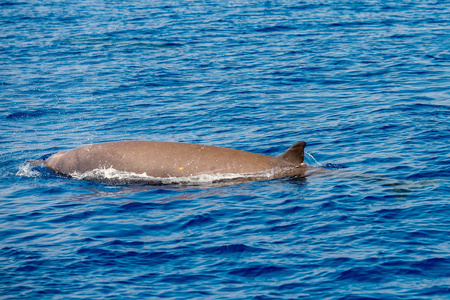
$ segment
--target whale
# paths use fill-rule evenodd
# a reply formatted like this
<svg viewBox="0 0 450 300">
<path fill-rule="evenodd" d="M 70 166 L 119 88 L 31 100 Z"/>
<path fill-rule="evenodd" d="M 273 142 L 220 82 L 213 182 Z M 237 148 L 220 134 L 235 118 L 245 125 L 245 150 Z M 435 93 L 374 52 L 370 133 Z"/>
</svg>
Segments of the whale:
<svg viewBox="0 0 450 300">
<path fill-rule="evenodd" d="M 186 178 L 202 175 L 216 175 L 235 174 L 231 178 L 266 179 L 293 176 L 304 176 L 308 166 L 304 162 L 304 149 L 307 143 L 303 141 L 294 144 L 279 156 L 271 156 L 216 146 L 177 142 L 147 141 L 130 140 L 109 142 L 86 145 L 73 149 L 56 153 L 52 155 L 44 161 L 45 166 L 56 173 L 70 177 L 97 170 L 113 169 L 119 172 L 127 172 L 135 174 L 143 174 L 152 178 Z"/>
</svg>

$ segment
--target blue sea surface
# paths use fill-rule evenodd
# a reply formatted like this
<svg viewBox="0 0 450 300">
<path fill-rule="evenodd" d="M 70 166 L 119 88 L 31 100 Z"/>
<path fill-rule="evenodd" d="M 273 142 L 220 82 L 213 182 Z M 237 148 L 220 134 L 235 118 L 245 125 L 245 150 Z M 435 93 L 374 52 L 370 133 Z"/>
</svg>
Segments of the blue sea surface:
<svg viewBox="0 0 450 300">
<path fill-rule="evenodd" d="M 350 1 L 346 0 L 264 1 L 72 1 L 0 0 L 0 299 L 450 299 L 450 3 L 446 1 Z M 325 169 L 302 178 L 284 178 L 223 185 L 166 185 L 118 184 L 66 178 L 32 162 L 61 151 L 87 144 L 121 140 L 146 140 L 186 142 L 222 146 L 276 157 L 296 142 L 307 141 L 307 164 Z"/>
</svg>

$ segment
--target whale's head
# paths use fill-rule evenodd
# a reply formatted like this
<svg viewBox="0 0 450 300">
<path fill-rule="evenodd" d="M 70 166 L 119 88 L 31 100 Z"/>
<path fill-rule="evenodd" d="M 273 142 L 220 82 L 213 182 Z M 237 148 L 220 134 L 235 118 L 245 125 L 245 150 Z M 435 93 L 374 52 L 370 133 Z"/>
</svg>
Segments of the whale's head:
<svg viewBox="0 0 450 300">
<path fill-rule="evenodd" d="M 63 159 L 68 151 L 61 151 L 63 152 L 59 152 L 51 156 L 45 160 L 45 165 L 50 169 L 55 172 L 61 172 L 61 170 L 64 166 L 64 161 Z"/>
</svg>

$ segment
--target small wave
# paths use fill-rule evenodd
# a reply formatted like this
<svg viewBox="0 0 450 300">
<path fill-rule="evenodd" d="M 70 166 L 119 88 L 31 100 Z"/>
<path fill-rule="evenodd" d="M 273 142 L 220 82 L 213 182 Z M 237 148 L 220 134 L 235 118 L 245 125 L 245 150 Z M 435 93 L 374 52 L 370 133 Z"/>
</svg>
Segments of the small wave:
<svg viewBox="0 0 450 300">
<path fill-rule="evenodd" d="M 19 166 L 19 170 L 16 173 L 17 176 L 26 177 L 38 177 L 42 176 L 42 172 L 37 168 L 41 168 L 45 167 L 44 161 L 40 160 L 29 160 Z"/>
</svg>

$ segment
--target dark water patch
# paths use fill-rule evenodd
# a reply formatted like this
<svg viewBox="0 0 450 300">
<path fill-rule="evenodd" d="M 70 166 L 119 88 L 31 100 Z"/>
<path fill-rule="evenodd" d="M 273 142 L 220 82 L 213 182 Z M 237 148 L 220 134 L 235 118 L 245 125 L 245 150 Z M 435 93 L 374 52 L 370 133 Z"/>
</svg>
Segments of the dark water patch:
<svg viewBox="0 0 450 300">
<path fill-rule="evenodd" d="M 281 211 L 282 214 L 287 215 L 293 214 L 304 211 L 305 209 L 305 207 L 295 206 L 293 207 L 291 207 L 283 209 Z"/>
<path fill-rule="evenodd" d="M 436 276 L 449 278 L 450 276 L 450 271 L 449 267 L 450 265 L 450 261 L 448 258 L 442 257 L 444 258 L 432 258 L 413 263 L 410 267 L 415 268 L 422 270 L 423 274 L 432 278 Z"/>
<path fill-rule="evenodd" d="M 232 245 L 227 245 L 211 247 L 202 249 L 202 252 L 206 254 L 210 254 L 223 255 L 231 254 L 252 253 L 257 253 L 261 252 L 266 251 L 265 249 L 247 246 L 243 244 L 230 244 Z"/>
<path fill-rule="evenodd" d="M 423 170 L 416 173 L 413 173 L 406 178 L 408 180 L 419 180 L 423 179 L 442 178 L 447 178 L 450 173 L 450 171 L 448 170 L 443 170 L 438 172 L 430 170 Z"/>
<path fill-rule="evenodd" d="M 150 211 L 156 209 L 161 209 L 163 205 L 162 204 L 149 202 L 150 203 L 136 202 L 133 202 L 122 205 L 118 211 L 118 213 L 133 212 L 137 213 Z"/>
<path fill-rule="evenodd" d="M 128 242 L 119 240 L 115 240 L 110 242 L 105 243 L 104 247 L 105 246 L 129 246 L 131 247 L 138 246 L 138 247 L 146 245 L 144 244 L 146 243 L 139 241 L 134 241 Z"/>
<path fill-rule="evenodd" d="M 108 260 L 112 262 L 116 260 L 124 263 L 141 264 L 147 265 L 164 264 L 171 260 L 177 259 L 180 257 L 167 252 L 160 251 L 146 252 L 138 251 L 140 252 L 132 251 L 114 250 L 110 250 L 99 248 L 82 248 L 77 251 L 77 255 L 85 256 L 87 260 L 84 260 L 71 267 L 76 268 L 83 268 L 87 267 L 91 264 L 102 264 L 102 260 Z"/>
<path fill-rule="evenodd" d="M 3 257 L 9 257 L 14 258 L 20 260 L 38 260 L 42 258 L 42 254 L 36 251 L 22 250 L 24 249 L 9 247 L 4 247 L 0 250 Z"/>
<path fill-rule="evenodd" d="M 0 3 L 0 6 L 8 7 L 13 6 L 17 6 L 29 4 L 26 2 L 21 2 L 15 1 L 17 2 L 9 2 L 8 1 Z"/>
<path fill-rule="evenodd" d="M 145 231 L 140 228 L 125 228 L 125 229 L 120 226 L 115 226 L 111 227 L 106 227 L 109 229 L 107 230 L 104 229 L 102 231 L 99 227 L 95 227 L 91 228 L 98 234 L 93 234 L 93 238 L 98 239 L 120 238 L 129 237 L 138 237 L 144 235 L 145 235 Z M 105 226 L 102 226 L 102 228 L 105 228 Z"/>
<path fill-rule="evenodd" d="M 234 275 L 242 277 L 247 277 L 251 278 L 258 277 L 283 276 L 287 276 L 291 274 L 293 272 L 292 271 L 285 267 L 272 266 L 262 265 L 255 265 L 255 266 L 239 268 L 229 271 L 229 275 Z"/>
<path fill-rule="evenodd" d="M 333 27 L 361 27 L 373 25 L 373 23 L 371 22 L 340 22 L 338 23 L 332 23 L 328 24 L 328 26 Z"/>
<path fill-rule="evenodd" d="M 84 212 L 73 214 L 64 215 L 64 216 L 54 219 L 48 221 L 48 222 L 53 223 L 62 223 L 66 224 L 70 222 L 78 222 L 81 220 L 87 220 L 91 218 L 96 213 L 87 211 L 88 212 Z"/>
<path fill-rule="evenodd" d="M 15 270 L 17 272 L 32 272 L 37 270 L 39 268 L 35 266 L 25 265 L 21 267 L 20 267 Z"/>
<path fill-rule="evenodd" d="M 278 26 L 273 26 L 261 28 L 256 30 L 256 32 L 270 33 L 273 32 L 281 32 L 295 30 L 296 28 L 291 26 L 287 26 L 277 25 Z"/>
<path fill-rule="evenodd" d="M 371 296 L 366 294 L 368 293 L 351 293 L 353 294 L 343 296 L 335 299 L 344 300 L 375 300 L 380 299 L 380 297 L 384 299 L 394 300 L 401 299 L 401 297 L 393 297 L 387 294 L 378 293 L 374 293 L 377 295 Z"/>
<path fill-rule="evenodd" d="M 186 275 L 171 275 L 163 276 L 163 278 L 159 281 L 161 282 L 173 284 L 188 283 L 197 283 L 203 281 L 207 281 L 215 278 L 213 277 L 215 276 L 188 274 L 184 274 Z"/>
<path fill-rule="evenodd" d="M 0 230 L 0 237 L 5 240 L 19 235 L 19 236 L 29 231 L 22 229 L 6 229 L 4 230 Z"/>
<path fill-rule="evenodd" d="M 301 10 L 301 11 L 310 9 L 314 9 L 326 6 L 325 4 L 319 3 L 303 3 L 300 5 L 290 6 L 289 9 L 294 10 Z"/>
<path fill-rule="evenodd" d="M 184 229 L 193 227 L 202 226 L 213 224 L 215 220 L 209 215 L 195 215 L 186 222 L 182 227 Z"/>
<path fill-rule="evenodd" d="M 381 267 L 376 266 L 374 267 L 354 267 L 345 271 L 339 273 L 337 280 L 341 281 L 360 282 L 381 283 L 388 282 L 390 279 L 383 275 L 387 272 Z"/>
<path fill-rule="evenodd" d="M 18 111 L 7 115 L 6 118 L 11 120 L 20 119 L 37 118 L 42 117 L 48 115 L 60 113 L 60 111 L 59 110 L 51 109 L 36 109 L 38 110 L 24 111 Z"/>
<path fill-rule="evenodd" d="M 290 224 L 286 225 L 282 225 L 274 226 L 269 229 L 269 231 L 280 232 L 296 230 L 298 227 L 299 229 L 299 224 Z"/>
</svg>

